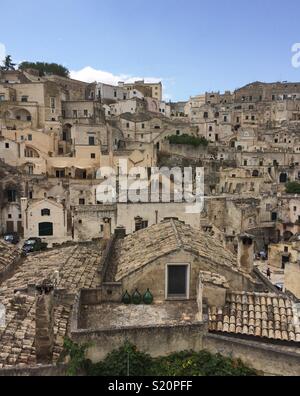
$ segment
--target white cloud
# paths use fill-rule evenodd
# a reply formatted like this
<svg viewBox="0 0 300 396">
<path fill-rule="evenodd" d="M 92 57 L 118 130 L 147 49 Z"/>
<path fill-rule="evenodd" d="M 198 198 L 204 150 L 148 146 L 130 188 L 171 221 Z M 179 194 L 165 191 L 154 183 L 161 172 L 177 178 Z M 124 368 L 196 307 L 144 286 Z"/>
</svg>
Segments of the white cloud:
<svg viewBox="0 0 300 396">
<path fill-rule="evenodd" d="M 150 77 L 136 77 L 129 75 L 125 74 L 115 75 L 109 72 L 104 71 L 95 69 L 89 66 L 88 66 L 78 71 L 70 71 L 71 78 L 87 82 L 101 82 L 113 85 L 117 85 L 121 81 L 126 83 L 130 83 L 134 82 L 138 80 L 145 80 L 145 82 L 152 83 L 162 81 L 162 78 Z"/>
<path fill-rule="evenodd" d="M 2 43 L 0 43 L 0 61 L 1 63 L 4 59 L 6 55 L 6 48 L 4 44 Z"/>
<path fill-rule="evenodd" d="M 163 93 L 163 100 L 167 102 L 170 102 L 168 101 L 172 100 L 172 95 L 168 93 Z"/>
</svg>

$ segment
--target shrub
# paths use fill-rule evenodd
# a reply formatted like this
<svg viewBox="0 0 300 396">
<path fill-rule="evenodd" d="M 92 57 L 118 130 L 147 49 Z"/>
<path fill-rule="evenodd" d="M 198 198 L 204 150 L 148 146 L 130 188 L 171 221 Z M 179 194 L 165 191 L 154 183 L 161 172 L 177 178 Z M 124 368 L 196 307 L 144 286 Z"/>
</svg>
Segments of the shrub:
<svg viewBox="0 0 300 396">
<path fill-rule="evenodd" d="M 121 348 L 112 352 L 101 362 L 94 364 L 93 365 L 90 361 L 86 362 L 85 368 L 86 368 L 87 375 L 94 376 L 125 376 L 129 375 L 142 376 L 148 375 L 151 370 L 152 362 L 152 358 L 148 355 L 142 352 L 138 351 L 136 347 L 130 343 L 126 342 Z"/>
<path fill-rule="evenodd" d="M 19 70 L 32 69 L 38 70 L 40 76 L 44 76 L 46 74 L 52 74 L 64 77 L 69 77 L 69 70 L 65 67 L 62 65 L 56 63 L 36 62 L 30 62 L 24 61 L 18 66 Z"/>
<path fill-rule="evenodd" d="M 300 183 L 296 182 L 288 182 L 286 185 L 286 193 L 291 194 L 300 194 Z"/>
<path fill-rule="evenodd" d="M 112 352 L 101 362 L 94 364 L 88 360 L 82 360 L 82 347 L 75 346 L 77 344 L 70 344 L 72 353 L 69 364 L 70 368 L 68 372 L 75 376 L 79 368 L 84 370 L 87 376 L 125 376 L 129 375 L 140 376 L 254 376 L 258 374 L 254 370 L 249 368 L 240 360 L 224 357 L 219 354 L 214 355 L 204 350 L 199 352 L 187 351 L 174 353 L 166 357 L 153 358 L 149 355 L 142 352 L 138 351 L 136 347 L 127 341 L 122 347 Z"/>
<path fill-rule="evenodd" d="M 167 139 L 168 139 L 170 144 L 182 144 L 191 145 L 195 147 L 197 147 L 202 146 L 207 147 L 209 143 L 204 137 L 198 137 L 192 136 L 185 134 L 181 135 L 173 135 L 168 137 Z"/>
</svg>

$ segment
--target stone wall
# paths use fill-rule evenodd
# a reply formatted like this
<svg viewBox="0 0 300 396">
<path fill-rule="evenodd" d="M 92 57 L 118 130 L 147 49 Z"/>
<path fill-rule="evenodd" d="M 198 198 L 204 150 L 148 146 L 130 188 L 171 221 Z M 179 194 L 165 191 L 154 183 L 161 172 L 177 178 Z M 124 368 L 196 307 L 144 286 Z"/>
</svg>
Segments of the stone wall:
<svg viewBox="0 0 300 396">
<path fill-rule="evenodd" d="M 295 295 L 299 300 L 300 298 L 300 262 L 295 262 L 297 263 L 290 263 L 286 264 L 284 275 L 284 279 L 285 289 L 289 291 Z"/>
<path fill-rule="evenodd" d="M 241 359 L 244 363 L 250 367 L 252 367 L 265 375 L 280 376 L 300 376 L 300 353 L 293 351 L 288 347 L 249 340 L 230 337 L 213 334 L 208 334 L 203 337 L 203 348 L 212 353 L 219 353 L 224 356 Z"/>
<path fill-rule="evenodd" d="M 122 281 L 123 285 L 123 291 L 128 290 L 129 293 L 133 293 L 137 287 L 140 293 L 144 293 L 148 287 L 153 294 L 156 301 L 165 301 L 166 281 L 166 265 L 169 264 L 179 263 L 190 264 L 190 278 L 189 285 L 190 292 L 189 299 L 196 299 L 196 283 L 198 279 L 199 271 L 209 271 L 213 273 L 217 273 L 225 277 L 228 282 L 230 287 L 232 290 L 241 291 L 246 290 L 251 291 L 258 290 L 259 285 L 255 284 L 253 280 L 249 277 L 231 267 L 225 265 L 221 263 L 215 264 L 203 257 L 198 257 L 184 250 L 182 250 L 162 257 L 147 265 L 126 277 L 124 277 Z"/>
<path fill-rule="evenodd" d="M 38 366 L 34 367 L 18 368 L 12 368 L 0 369 L 0 377 L 3 376 L 14 376 L 12 377 L 21 376 L 44 376 L 66 376 L 66 369 L 67 369 L 66 365 L 63 364 L 55 366 L 53 365 Z"/>
<path fill-rule="evenodd" d="M 144 327 L 121 329 L 103 331 L 83 330 L 72 331 L 71 337 L 74 342 L 81 343 L 92 343 L 87 352 L 87 358 L 91 359 L 94 363 L 104 359 L 109 353 L 120 347 L 127 341 L 135 345 L 138 349 L 155 357 L 162 356 L 166 356 L 174 352 L 189 350 L 199 351 L 202 350 L 202 338 L 206 331 L 206 324 L 190 324 L 188 325 L 160 326 L 154 327 Z"/>
<path fill-rule="evenodd" d="M 208 148 L 203 146 L 195 147 L 191 145 L 177 144 L 171 144 L 167 141 L 163 141 L 162 140 L 160 149 L 165 152 L 176 155 L 179 155 L 188 158 L 192 158 L 197 159 L 205 157 L 203 156 L 208 156 Z"/>
</svg>

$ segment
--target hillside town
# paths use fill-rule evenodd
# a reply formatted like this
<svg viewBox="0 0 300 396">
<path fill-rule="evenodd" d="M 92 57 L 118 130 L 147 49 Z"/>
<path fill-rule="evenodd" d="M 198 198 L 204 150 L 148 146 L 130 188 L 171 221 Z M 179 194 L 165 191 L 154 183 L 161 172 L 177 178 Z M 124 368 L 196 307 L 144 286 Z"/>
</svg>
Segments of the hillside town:
<svg viewBox="0 0 300 396">
<path fill-rule="evenodd" d="M 238 358 L 262 375 L 300 375 L 300 83 L 283 81 L 270 83 L 255 81 L 232 92 L 205 92 L 181 102 L 165 101 L 163 83 L 143 80 L 112 85 L 98 81 L 91 83 L 75 80 L 66 75 L 40 71 L 34 67 L 17 67 L 8 61 L 0 70 L 0 310 L 0 375 L 51 375 L 63 373 L 65 361 L 64 344 L 66 338 L 79 345 L 91 342 L 86 354 L 96 364 L 128 340 L 153 357 L 189 350 L 210 352 Z M 159 174 L 157 181 L 157 200 L 145 198 L 141 191 L 152 184 L 151 169 L 177 169 L 181 175 L 188 166 L 193 170 L 190 194 L 196 194 L 196 169 L 203 169 L 204 178 L 201 210 L 187 210 L 187 201 L 177 199 L 178 175 Z M 122 163 L 130 176 L 129 189 L 138 181 L 141 199 L 124 198 Z M 116 189 L 110 201 L 98 192 L 110 180 L 109 169 L 114 173 Z"/>
</svg>

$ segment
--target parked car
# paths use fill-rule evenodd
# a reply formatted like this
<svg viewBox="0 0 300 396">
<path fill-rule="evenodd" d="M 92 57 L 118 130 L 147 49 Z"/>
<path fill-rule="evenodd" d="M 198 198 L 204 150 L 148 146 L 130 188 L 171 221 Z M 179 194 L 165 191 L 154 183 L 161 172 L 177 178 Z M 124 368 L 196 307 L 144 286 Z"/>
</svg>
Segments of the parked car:
<svg viewBox="0 0 300 396">
<path fill-rule="evenodd" d="M 284 287 L 284 283 L 279 282 L 274 285 L 279 291 L 283 291 Z"/>
<path fill-rule="evenodd" d="M 6 233 L 4 236 L 4 240 L 9 243 L 14 244 L 18 244 L 20 242 L 20 238 L 18 234 L 16 233 Z"/>
<path fill-rule="evenodd" d="M 43 242 L 42 241 L 41 239 L 36 237 L 31 237 L 33 238 L 30 238 L 24 242 L 23 249 L 22 249 L 24 254 L 26 255 L 29 253 L 45 250 L 47 247 L 47 243 Z"/>
</svg>

